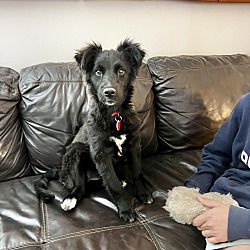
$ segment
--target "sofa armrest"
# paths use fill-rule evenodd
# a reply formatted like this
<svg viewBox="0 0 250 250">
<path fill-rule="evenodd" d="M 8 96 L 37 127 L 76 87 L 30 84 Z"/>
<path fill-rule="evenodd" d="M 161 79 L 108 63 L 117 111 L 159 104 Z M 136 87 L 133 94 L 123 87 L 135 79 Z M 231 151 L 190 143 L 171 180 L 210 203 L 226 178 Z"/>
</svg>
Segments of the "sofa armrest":
<svg viewBox="0 0 250 250">
<path fill-rule="evenodd" d="M 20 94 L 18 88 L 19 74 L 12 69 L 5 67 L 0 67 L 0 181 L 4 181 L 15 178 L 24 176 L 30 174 L 31 170 L 30 167 L 22 130 L 19 118 L 18 104 L 20 100 Z"/>
</svg>

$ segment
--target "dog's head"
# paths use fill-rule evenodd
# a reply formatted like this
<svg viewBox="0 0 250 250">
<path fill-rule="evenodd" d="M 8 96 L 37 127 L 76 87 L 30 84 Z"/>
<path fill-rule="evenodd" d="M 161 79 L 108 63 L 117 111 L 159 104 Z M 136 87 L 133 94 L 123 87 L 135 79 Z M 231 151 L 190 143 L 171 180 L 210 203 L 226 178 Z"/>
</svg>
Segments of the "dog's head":
<svg viewBox="0 0 250 250">
<path fill-rule="evenodd" d="M 108 107 L 116 106 L 118 107 L 122 105 L 125 101 L 129 102 L 131 97 L 133 88 L 132 83 L 135 78 L 139 68 L 146 53 L 141 49 L 139 44 L 127 39 L 119 45 L 116 50 L 102 50 L 102 45 L 95 43 L 89 44 L 88 46 L 78 51 L 75 58 L 81 70 L 85 71 L 87 83 L 90 85 L 90 90 L 97 101 Z"/>
</svg>

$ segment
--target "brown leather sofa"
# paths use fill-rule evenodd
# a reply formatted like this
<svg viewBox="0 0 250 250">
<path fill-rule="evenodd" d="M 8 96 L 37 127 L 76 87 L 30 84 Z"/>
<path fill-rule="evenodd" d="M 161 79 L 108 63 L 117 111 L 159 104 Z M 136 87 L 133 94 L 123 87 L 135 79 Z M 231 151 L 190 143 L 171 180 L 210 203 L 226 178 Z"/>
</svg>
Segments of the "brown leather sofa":
<svg viewBox="0 0 250 250">
<path fill-rule="evenodd" d="M 250 57 L 238 54 L 225 56 L 194 56 L 158 57 L 150 58 L 141 68 L 135 84 L 134 104 L 141 121 L 142 153 L 142 165 L 144 174 L 152 189 L 154 199 L 154 203 L 150 205 L 141 204 L 136 199 L 130 198 L 138 216 L 134 223 L 124 223 L 118 216 L 114 205 L 98 179 L 90 179 L 86 196 L 73 211 L 64 212 L 60 207 L 60 201 L 67 191 L 56 182 L 51 182 L 51 189 L 56 193 L 56 199 L 50 204 L 45 204 L 37 199 L 33 187 L 33 183 L 37 175 L 60 164 L 64 150 L 85 120 L 88 107 L 88 99 L 85 82 L 75 63 L 48 63 L 36 65 L 22 69 L 20 73 L 5 67 L 0 67 L 0 250 L 66 249 L 109 250 L 128 249 L 145 250 L 200 250 L 205 248 L 205 242 L 199 231 L 192 226 L 182 225 L 172 220 L 163 208 L 167 197 L 167 191 L 177 185 L 183 185 L 184 180 L 194 173 L 201 157 L 201 150 L 204 145 L 213 139 L 214 134 L 227 117 L 241 95 L 250 90 Z M 131 190 L 128 185 L 127 192 L 131 197 Z"/>
</svg>

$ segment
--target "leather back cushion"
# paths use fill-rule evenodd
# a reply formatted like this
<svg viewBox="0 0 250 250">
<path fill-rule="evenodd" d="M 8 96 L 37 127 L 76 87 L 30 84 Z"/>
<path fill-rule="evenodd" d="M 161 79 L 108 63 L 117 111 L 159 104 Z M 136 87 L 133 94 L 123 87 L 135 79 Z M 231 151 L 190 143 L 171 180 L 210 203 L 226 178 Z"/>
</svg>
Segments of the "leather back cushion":
<svg viewBox="0 0 250 250">
<path fill-rule="evenodd" d="M 29 164 L 27 152 L 19 119 L 18 109 L 17 106 L 20 99 L 20 95 L 18 89 L 19 74 L 15 71 L 9 68 L 5 67 L 0 67 L 0 181 L 8 180 L 11 179 L 29 174 L 31 169 L 29 168 Z"/>
<path fill-rule="evenodd" d="M 46 63 L 25 68 L 21 71 L 20 88 L 22 99 L 20 106 L 20 111 L 22 115 L 22 120 L 24 132 L 32 166 L 36 173 L 40 173 L 61 164 L 61 160 L 66 146 L 73 140 L 74 136 L 85 121 L 88 110 L 89 99 L 86 90 L 86 84 L 83 76 L 75 63 Z M 143 64 L 138 78 L 135 83 L 135 108 L 141 118 L 142 148 L 144 153 L 154 152 L 157 146 L 156 141 L 156 136 L 154 123 L 155 119 L 154 115 L 153 102 L 152 81 L 146 66 Z"/>
<path fill-rule="evenodd" d="M 187 56 L 165 57 L 155 57 L 148 60 L 148 66 L 152 76 L 154 84 L 156 116 L 156 128 L 158 135 L 159 150 L 164 152 L 176 150 L 189 149 L 202 147 L 213 139 L 215 133 L 222 124 L 227 118 L 241 95 L 250 90 L 250 60 L 248 56 L 237 54 L 238 55 L 206 56 Z"/>
</svg>

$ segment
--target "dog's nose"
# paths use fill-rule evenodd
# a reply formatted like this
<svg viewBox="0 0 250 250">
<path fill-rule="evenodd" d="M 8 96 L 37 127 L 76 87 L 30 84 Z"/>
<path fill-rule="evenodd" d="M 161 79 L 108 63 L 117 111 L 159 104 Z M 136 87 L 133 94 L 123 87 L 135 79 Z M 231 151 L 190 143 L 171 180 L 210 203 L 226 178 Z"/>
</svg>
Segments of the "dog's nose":
<svg viewBox="0 0 250 250">
<path fill-rule="evenodd" d="M 105 88 L 103 91 L 103 92 L 105 96 L 110 98 L 115 96 L 116 92 L 117 91 L 113 88 Z"/>
</svg>

